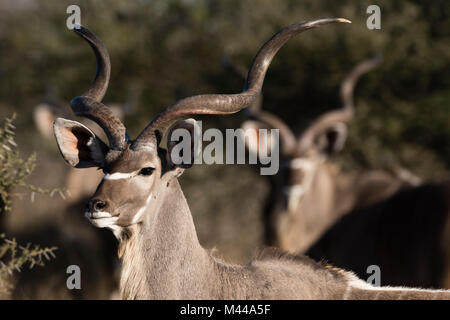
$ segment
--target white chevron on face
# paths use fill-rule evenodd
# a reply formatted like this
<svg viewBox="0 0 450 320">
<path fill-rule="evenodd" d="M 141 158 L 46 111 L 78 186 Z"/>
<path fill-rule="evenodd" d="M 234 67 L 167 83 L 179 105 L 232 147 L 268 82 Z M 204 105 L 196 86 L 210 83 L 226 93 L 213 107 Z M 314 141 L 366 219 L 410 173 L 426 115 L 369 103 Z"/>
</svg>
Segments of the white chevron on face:
<svg viewBox="0 0 450 320">
<path fill-rule="evenodd" d="M 107 180 L 111 180 L 128 179 L 134 177 L 138 173 L 134 172 L 128 173 L 124 173 L 116 172 L 118 173 L 106 174 L 103 179 Z"/>
</svg>

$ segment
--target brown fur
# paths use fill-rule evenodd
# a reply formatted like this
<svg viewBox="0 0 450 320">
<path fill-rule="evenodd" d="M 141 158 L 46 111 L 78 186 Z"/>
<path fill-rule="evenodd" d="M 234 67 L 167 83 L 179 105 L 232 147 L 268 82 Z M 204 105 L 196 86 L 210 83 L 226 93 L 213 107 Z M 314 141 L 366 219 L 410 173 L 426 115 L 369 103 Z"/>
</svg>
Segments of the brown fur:
<svg viewBox="0 0 450 320">
<path fill-rule="evenodd" d="M 306 253 L 315 259 L 324 258 L 340 267 L 353 270 L 359 277 L 367 277 L 366 268 L 370 265 L 378 265 L 381 270 L 381 284 L 400 285 L 434 288 L 449 288 L 448 278 L 450 267 L 449 233 L 450 215 L 449 199 L 444 191 L 450 187 L 450 180 L 405 189 L 382 201 L 371 206 L 353 211 L 344 217 L 335 225 Z"/>
<path fill-rule="evenodd" d="M 338 220 L 355 208 L 365 207 L 387 198 L 401 188 L 409 186 L 409 182 L 401 180 L 386 171 L 371 171 L 352 174 L 344 174 L 334 165 L 322 159 L 320 154 L 312 152 L 304 157 L 311 162 L 316 164 L 312 172 L 306 173 L 301 169 L 283 169 L 285 173 L 281 172 L 275 177 L 272 186 L 272 190 L 266 205 L 266 244 L 278 246 L 287 251 L 297 253 L 304 253 Z M 284 191 L 288 186 L 303 185 L 306 174 L 312 174 L 312 182 L 310 186 L 299 199 L 296 208 L 292 211 L 287 205 L 288 200 Z"/>
</svg>

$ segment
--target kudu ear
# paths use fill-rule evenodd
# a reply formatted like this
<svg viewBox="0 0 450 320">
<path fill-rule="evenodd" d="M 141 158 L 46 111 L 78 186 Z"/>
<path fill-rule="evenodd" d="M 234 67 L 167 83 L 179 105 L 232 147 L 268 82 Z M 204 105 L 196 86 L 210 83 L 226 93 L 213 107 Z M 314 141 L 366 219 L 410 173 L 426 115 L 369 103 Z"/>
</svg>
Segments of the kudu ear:
<svg viewBox="0 0 450 320">
<path fill-rule="evenodd" d="M 195 159 L 200 154 L 201 144 L 200 138 L 201 132 L 200 126 L 198 124 L 194 119 L 188 119 L 186 120 L 178 121 L 169 131 L 167 138 L 167 157 L 168 171 L 176 168 L 180 168 L 184 169 L 189 168 L 193 165 Z"/>
<path fill-rule="evenodd" d="M 342 122 L 338 122 L 328 127 L 326 130 L 325 130 L 318 134 L 315 140 L 316 147 L 322 152 L 329 155 L 338 152 L 342 150 L 345 144 L 347 137 L 347 133 L 348 129 L 346 124 Z"/>
<path fill-rule="evenodd" d="M 76 168 L 101 167 L 104 162 L 105 156 L 109 149 L 107 145 L 100 140 L 89 128 L 78 122 L 61 118 L 56 118 L 53 128 L 59 149 L 65 161 L 70 165 Z"/>
<path fill-rule="evenodd" d="M 38 104 L 34 109 L 33 116 L 35 124 L 40 134 L 45 138 L 49 139 L 52 135 L 52 128 L 56 117 L 54 113 L 51 109 L 47 104 Z"/>
<path fill-rule="evenodd" d="M 260 121 L 252 120 L 248 120 L 243 122 L 241 126 L 244 131 L 244 136 L 245 144 L 247 148 L 250 152 L 259 156 L 262 150 L 265 155 L 270 155 L 273 147 L 272 141 L 272 137 L 270 133 L 270 126 Z M 266 130 L 267 135 L 259 136 L 259 132 L 260 128 Z"/>
</svg>

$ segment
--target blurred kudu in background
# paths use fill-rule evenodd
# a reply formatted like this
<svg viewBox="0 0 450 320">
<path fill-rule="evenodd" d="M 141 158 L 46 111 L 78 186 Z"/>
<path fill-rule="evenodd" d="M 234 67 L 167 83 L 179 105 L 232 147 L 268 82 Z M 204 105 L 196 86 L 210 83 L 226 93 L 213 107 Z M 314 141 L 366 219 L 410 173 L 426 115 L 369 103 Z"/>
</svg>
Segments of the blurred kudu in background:
<svg viewBox="0 0 450 320">
<path fill-rule="evenodd" d="M 341 92 L 342 108 L 330 111 L 322 115 L 316 120 L 297 138 L 288 126 L 276 116 L 261 109 L 262 99 L 252 106 L 248 114 L 250 119 L 243 123 L 242 128 L 248 132 L 254 130 L 274 128 L 279 129 L 280 143 L 280 169 L 277 175 L 269 176 L 271 191 L 264 210 L 265 244 L 279 246 L 286 251 L 298 253 L 305 253 L 323 234 L 332 225 L 343 215 L 355 208 L 363 207 L 386 198 L 402 187 L 417 183 L 417 179 L 405 170 L 372 170 L 350 173 L 344 173 L 335 165 L 329 161 L 329 157 L 343 148 L 347 135 L 347 123 L 352 119 L 354 110 L 353 101 L 353 91 L 356 83 L 360 76 L 372 69 L 380 63 L 381 56 L 361 63 L 354 68 L 342 83 Z M 253 149 L 261 142 L 245 140 L 250 152 L 260 153 L 259 149 Z M 260 146 L 270 152 L 271 145 Z M 238 73 L 240 67 L 231 65 Z M 250 139 L 257 136 L 249 135 Z"/>
<path fill-rule="evenodd" d="M 322 115 L 296 138 L 288 126 L 277 117 L 261 110 L 261 100 L 253 105 L 249 113 L 250 119 L 241 126 L 246 130 L 256 130 L 266 128 L 278 128 L 280 132 L 280 156 L 282 165 L 278 174 L 270 178 L 271 191 L 264 210 L 265 240 L 266 245 L 276 245 L 289 252 L 305 253 L 317 260 L 325 260 L 339 267 L 356 272 L 361 278 L 368 277 L 367 266 L 376 265 L 381 268 L 381 284 L 386 285 L 399 285 L 441 288 L 450 286 L 448 267 L 450 262 L 448 240 L 450 232 L 449 211 L 449 180 L 428 184 L 421 184 L 421 180 L 404 168 L 396 168 L 385 170 L 370 170 L 352 173 L 345 173 L 329 161 L 329 156 L 341 150 L 345 142 L 348 122 L 352 119 L 354 110 L 353 91 L 359 77 L 373 68 L 380 62 L 378 57 L 358 64 L 342 83 L 340 91 L 342 108 Z M 260 141 L 247 142 L 250 152 L 260 153 L 258 149 L 252 149 Z M 258 148 L 272 149 L 270 145 L 262 146 Z"/>
</svg>

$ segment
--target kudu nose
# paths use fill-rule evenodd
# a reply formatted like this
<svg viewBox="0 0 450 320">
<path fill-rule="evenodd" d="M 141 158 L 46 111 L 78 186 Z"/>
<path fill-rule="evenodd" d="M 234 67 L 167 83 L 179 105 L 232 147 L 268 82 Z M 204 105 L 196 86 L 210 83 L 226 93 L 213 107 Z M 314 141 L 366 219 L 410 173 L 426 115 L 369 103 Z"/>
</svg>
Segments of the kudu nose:
<svg viewBox="0 0 450 320">
<path fill-rule="evenodd" d="M 91 199 L 89 202 L 89 206 L 90 212 L 99 212 L 107 206 L 107 204 L 105 201 L 98 199 Z"/>
</svg>

